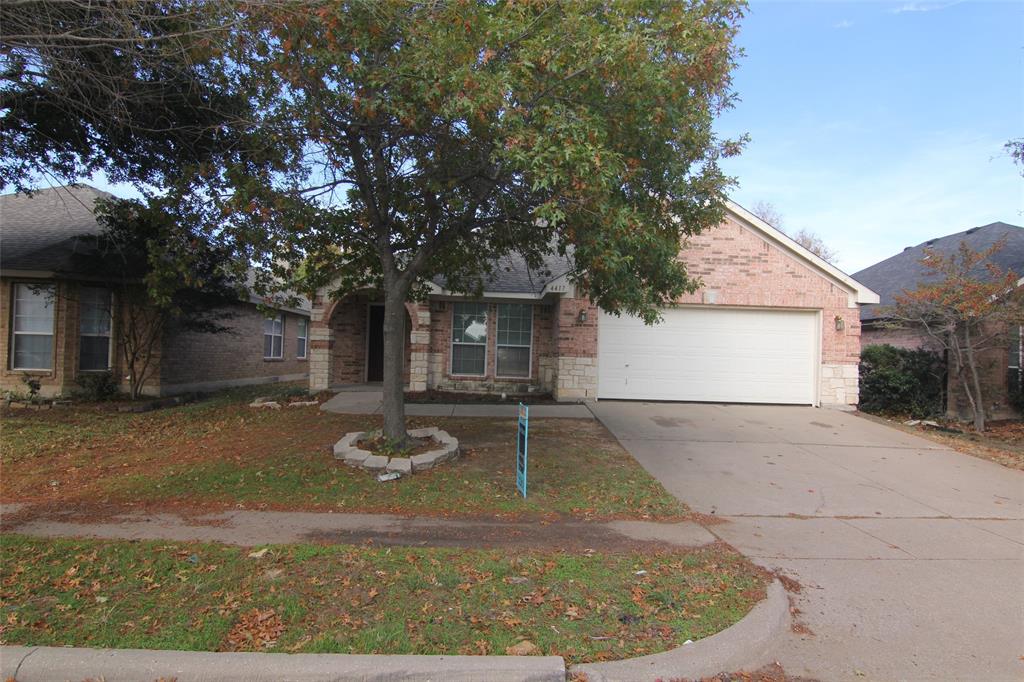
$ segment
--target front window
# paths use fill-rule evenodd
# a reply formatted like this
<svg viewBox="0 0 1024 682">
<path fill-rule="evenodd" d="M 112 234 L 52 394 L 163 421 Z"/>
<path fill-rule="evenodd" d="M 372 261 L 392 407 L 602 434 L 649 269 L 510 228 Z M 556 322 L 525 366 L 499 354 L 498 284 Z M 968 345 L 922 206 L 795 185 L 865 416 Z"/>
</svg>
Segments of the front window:
<svg viewBox="0 0 1024 682">
<path fill-rule="evenodd" d="M 484 376 L 486 367 L 487 321 L 487 305 L 479 303 L 456 303 L 453 307 L 452 348 L 452 374 L 463 375 Z"/>
<path fill-rule="evenodd" d="M 1010 342 L 1008 352 L 1008 369 L 1007 373 L 1008 385 L 1008 389 L 1012 392 L 1024 390 L 1024 348 L 1023 337 L 1024 327 L 1020 326 L 1016 326 L 1010 328 Z"/>
<path fill-rule="evenodd" d="M 496 374 L 500 377 L 529 377 L 531 366 L 532 306 L 525 304 L 499 304 L 497 315 L 497 355 Z"/>
<path fill-rule="evenodd" d="M 108 370 L 110 365 L 111 315 L 111 291 L 102 288 L 84 287 L 80 289 L 79 303 L 80 335 L 79 369 L 83 371 L 100 370 Z"/>
<path fill-rule="evenodd" d="M 297 342 L 296 357 L 299 359 L 305 359 L 307 356 L 308 322 L 305 318 L 299 318 L 297 326 Z"/>
<path fill-rule="evenodd" d="M 264 359 L 281 359 L 283 356 L 283 346 L 284 318 L 283 314 L 278 314 L 276 317 L 268 318 L 264 321 Z"/>
<path fill-rule="evenodd" d="M 55 288 L 50 285 L 16 284 L 13 309 L 13 340 L 11 358 L 11 369 L 38 370 L 51 370 L 53 365 L 53 347 Z"/>
</svg>

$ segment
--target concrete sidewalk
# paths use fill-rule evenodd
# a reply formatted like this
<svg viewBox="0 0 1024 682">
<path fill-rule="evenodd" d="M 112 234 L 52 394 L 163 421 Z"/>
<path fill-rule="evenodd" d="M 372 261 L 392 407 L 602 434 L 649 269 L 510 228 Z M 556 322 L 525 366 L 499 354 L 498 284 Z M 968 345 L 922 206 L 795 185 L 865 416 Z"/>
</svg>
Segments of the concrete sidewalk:
<svg viewBox="0 0 1024 682">
<path fill-rule="evenodd" d="M 698 547 L 715 542 L 716 538 L 703 527 L 693 522 L 663 523 L 639 521 L 581 522 L 576 521 L 551 523 L 466 520 L 432 517 L 408 517 L 386 514 L 250 511 L 229 511 L 195 516 L 183 516 L 172 513 L 147 514 L 128 512 L 103 520 L 76 521 L 71 515 L 52 515 L 33 517 L 8 524 L 7 530 L 24 535 L 42 537 L 81 537 L 128 540 L 156 540 L 217 542 L 245 546 L 306 542 L 355 544 L 369 542 L 379 545 L 412 546 L 553 549 L 588 548 L 621 550 L 652 546 Z M 18 511 L 5 505 L 4 516 Z"/>
<path fill-rule="evenodd" d="M 385 682 L 441 680 L 448 682 L 489 682 L 496 680 L 515 682 L 565 682 L 565 664 L 560 656 L 401 656 L 373 655 L 243 653 L 7 646 L 0 648 L 0 678 L 20 682 L 45 682 L 92 679 L 108 682 L 136 682 L 160 679 L 199 682 Z"/>
<path fill-rule="evenodd" d="M 518 409 L 516 404 L 461 403 L 454 404 L 440 403 L 407 403 L 405 407 L 407 416 L 470 417 L 499 417 L 516 418 Z M 321 405 L 321 409 L 328 412 L 344 414 L 380 414 L 382 405 L 382 390 L 372 386 L 353 386 L 342 389 L 333 397 Z M 585 404 L 556 404 L 530 405 L 530 417 L 537 418 L 555 418 L 594 419 L 593 415 Z M 529 405 L 528 395 L 523 401 Z"/>
<path fill-rule="evenodd" d="M 803 623 L 813 634 L 790 634 L 772 653 L 789 674 L 825 680 L 1024 680 L 1024 474 L 848 413 L 803 407 L 598 402 L 593 411 L 635 458 L 671 492 L 696 510 L 724 520 L 708 529 L 760 564 L 795 578 L 805 587 L 794 599 Z"/>
</svg>

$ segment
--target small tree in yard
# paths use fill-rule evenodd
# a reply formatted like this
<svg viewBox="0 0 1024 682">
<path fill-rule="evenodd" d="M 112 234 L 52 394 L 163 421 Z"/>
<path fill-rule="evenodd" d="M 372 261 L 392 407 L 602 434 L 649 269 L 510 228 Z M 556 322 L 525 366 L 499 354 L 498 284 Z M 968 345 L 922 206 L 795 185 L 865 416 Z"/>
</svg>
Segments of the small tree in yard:
<svg viewBox="0 0 1024 682">
<path fill-rule="evenodd" d="M 230 329 L 222 323 L 232 316 L 230 305 L 239 303 L 241 277 L 229 250 L 213 243 L 205 236 L 179 226 L 159 204 L 145 205 L 135 200 L 97 202 L 98 217 L 105 229 L 95 240 L 95 247 L 76 256 L 74 272 L 100 280 L 113 291 L 113 330 L 116 347 L 125 364 L 131 399 L 137 399 L 156 368 L 157 353 L 165 333 L 171 329 L 207 333 L 227 333 Z"/>
<path fill-rule="evenodd" d="M 985 399 L 978 358 L 984 351 L 1007 343 L 1006 331 L 1010 325 L 1019 325 L 1024 319 L 1024 302 L 1017 274 L 1002 269 L 988 259 L 1005 245 L 1001 241 L 982 251 L 975 251 L 962 241 L 958 250 L 948 255 L 927 248 L 921 262 L 928 271 L 921 284 L 915 289 L 896 296 L 894 306 L 883 312 L 891 321 L 890 326 L 908 326 L 922 330 L 942 349 L 948 352 L 959 385 L 967 399 L 973 414 L 974 427 L 980 432 L 985 430 Z"/>
<path fill-rule="evenodd" d="M 718 167 L 720 157 L 738 152 L 741 143 L 716 138 L 711 125 L 716 115 L 733 102 L 729 79 L 737 50 L 732 42 L 743 5 L 731 0 L 709 0 L 687 3 L 660 0 L 418 3 L 390 0 L 268 6 L 262 13 L 254 10 L 231 55 L 234 67 L 244 72 L 255 106 L 252 136 L 264 140 L 259 153 L 239 154 L 234 163 L 206 164 L 192 180 L 200 192 L 183 192 L 182 214 L 197 222 L 216 220 L 263 267 L 259 285 L 292 278 L 300 269 L 309 288 L 339 281 L 336 296 L 367 287 L 384 293 L 384 434 L 399 443 L 406 439 L 403 396 L 404 306 L 430 278 L 443 275 L 450 290 L 478 293 L 499 256 L 517 252 L 534 268 L 552 251 L 571 257 L 577 287 L 607 310 L 637 314 L 654 323 L 659 305 L 697 287 L 676 257 L 683 239 L 721 221 L 728 180 Z"/>
</svg>

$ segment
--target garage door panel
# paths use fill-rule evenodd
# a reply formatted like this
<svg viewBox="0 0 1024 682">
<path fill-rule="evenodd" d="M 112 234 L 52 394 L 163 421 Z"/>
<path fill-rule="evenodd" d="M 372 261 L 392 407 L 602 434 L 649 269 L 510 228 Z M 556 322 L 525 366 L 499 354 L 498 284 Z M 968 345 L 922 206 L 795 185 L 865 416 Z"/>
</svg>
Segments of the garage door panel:
<svg viewBox="0 0 1024 682">
<path fill-rule="evenodd" d="M 817 316 L 812 312 L 788 311 L 736 310 L 693 307 L 665 310 L 662 324 L 649 327 L 637 318 L 614 316 L 602 313 L 599 334 L 599 398 L 808 404 L 813 402 L 814 369 L 817 355 Z"/>
</svg>

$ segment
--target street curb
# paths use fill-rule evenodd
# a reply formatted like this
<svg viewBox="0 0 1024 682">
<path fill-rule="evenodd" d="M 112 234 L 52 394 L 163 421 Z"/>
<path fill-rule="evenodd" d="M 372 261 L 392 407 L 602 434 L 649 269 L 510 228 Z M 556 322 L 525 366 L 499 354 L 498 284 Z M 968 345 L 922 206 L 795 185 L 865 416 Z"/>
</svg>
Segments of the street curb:
<svg viewBox="0 0 1024 682">
<path fill-rule="evenodd" d="M 565 667 L 562 657 L 504 656 L 448 656 L 232 653 L 150 650 L 0 646 L 0 679 L 14 679 L 18 682 L 36 682 L 62 680 L 101 679 L 105 682 L 146 682 L 163 678 L 186 682 L 204 681 L 251 682 L 421 682 L 425 681 L 486 682 L 497 680 L 520 682 L 565 682 Z"/>
<path fill-rule="evenodd" d="M 567 673 L 562 657 L 362 655 L 318 654 L 234 653 L 120 649 L 4 646 L 0 648 L 0 679 L 28 682 L 93 678 L 111 682 L 134 682 L 168 678 L 183 682 L 201 681 L 348 682 L 410 682 L 417 681 L 488 682 L 495 680 L 515 682 L 564 682 Z M 771 661 L 770 654 L 775 643 L 788 632 L 791 623 L 788 596 L 777 579 L 768 586 L 766 598 L 736 624 L 705 639 L 657 654 L 627 660 L 571 666 L 570 673 L 585 673 L 587 682 L 633 682 L 642 680 L 709 677 L 722 672 L 756 669 Z"/>
<path fill-rule="evenodd" d="M 658 654 L 612 662 L 574 665 L 570 669 L 570 673 L 585 673 L 587 682 L 635 682 L 643 680 L 686 678 L 700 679 L 721 673 L 756 669 L 771 661 L 770 654 L 775 643 L 788 633 L 790 624 L 789 600 L 781 583 L 776 579 L 768 586 L 766 599 L 759 603 L 742 619 L 728 628 L 707 638 Z"/>
</svg>

